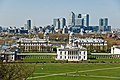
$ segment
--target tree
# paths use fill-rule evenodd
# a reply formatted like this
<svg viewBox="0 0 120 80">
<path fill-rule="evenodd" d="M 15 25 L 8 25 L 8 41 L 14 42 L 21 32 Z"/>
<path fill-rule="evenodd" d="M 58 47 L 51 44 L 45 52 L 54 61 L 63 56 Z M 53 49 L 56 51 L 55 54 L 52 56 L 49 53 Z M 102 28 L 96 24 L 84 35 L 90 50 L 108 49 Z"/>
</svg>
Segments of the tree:
<svg viewBox="0 0 120 80">
<path fill-rule="evenodd" d="M 16 63 L 12 64 L 8 64 L 0 63 L 0 80 L 27 80 L 27 78 L 33 74 L 35 68 L 33 68 L 35 67 L 28 64 L 20 64 Z"/>
</svg>

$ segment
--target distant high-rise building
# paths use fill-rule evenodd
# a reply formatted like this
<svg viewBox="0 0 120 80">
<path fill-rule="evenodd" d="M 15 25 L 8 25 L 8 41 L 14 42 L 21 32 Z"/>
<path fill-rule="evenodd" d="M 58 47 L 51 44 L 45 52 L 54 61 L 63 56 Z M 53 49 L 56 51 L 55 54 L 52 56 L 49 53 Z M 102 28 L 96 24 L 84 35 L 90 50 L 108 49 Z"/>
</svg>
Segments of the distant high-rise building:
<svg viewBox="0 0 120 80">
<path fill-rule="evenodd" d="M 89 27 L 89 14 L 79 14 L 77 15 L 72 12 L 71 11 L 69 23 L 70 31 L 75 32 L 80 32 L 80 29 L 83 29 L 84 31 L 85 27 Z"/>
<path fill-rule="evenodd" d="M 66 27 L 66 19 L 64 18 L 56 18 L 58 19 L 53 19 L 53 25 L 55 29 L 63 29 L 64 27 L 65 25 Z"/>
<path fill-rule="evenodd" d="M 55 29 L 56 31 L 56 29 L 60 29 L 60 21 L 57 17 L 57 19 L 53 19 L 53 25 Z"/>
<path fill-rule="evenodd" d="M 74 12 L 72 12 L 70 13 L 69 22 L 69 26 L 74 26 L 75 24 L 75 16 Z"/>
<path fill-rule="evenodd" d="M 27 31 L 28 29 L 28 28 L 27 24 L 24 24 L 24 27 Z"/>
<path fill-rule="evenodd" d="M 56 27 L 57 19 L 53 19 L 53 27 Z"/>
<path fill-rule="evenodd" d="M 2 31 L 2 26 L 0 26 L 0 34 Z"/>
<path fill-rule="evenodd" d="M 71 12 L 69 22 L 69 26 L 72 27 L 79 26 L 83 26 L 88 27 L 89 25 L 89 14 L 81 14 L 75 15 L 75 13 Z"/>
<path fill-rule="evenodd" d="M 58 19 L 60 20 L 60 29 L 63 29 L 66 25 L 66 20 L 67 19 L 63 18 Z"/>
<path fill-rule="evenodd" d="M 103 26 L 103 19 L 101 19 L 103 18 L 99 19 L 99 26 Z"/>
<path fill-rule="evenodd" d="M 100 18 L 99 21 L 99 30 L 100 32 L 111 31 L 111 26 L 108 25 L 108 18 Z"/>
<path fill-rule="evenodd" d="M 89 26 L 89 14 L 82 14 L 82 18 L 84 19 L 84 26 L 87 27 Z"/>
<path fill-rule="evenodd" d="M 99 26 L 108 26 L 108 18 L 102 18 L 100 19 L 99 20 Z"/>
<path fill-rule="evenodd" d="M 27 29 L 30 30 L 31 30 L 31 20 L 27 20 Z"/>
<path fill-rule="evenodd" d="M 108 26 L 108 18 L 104 18 L 103 21 L 103 23 L 104 21 L 103 26 Z"/>
<path fill-rule="evenodd" d="M 82 18 L 76 18 L 75 21 L 75 25 L 78 26 L 83 26 L 84 24 L 84 19 Z"/>
</svg>

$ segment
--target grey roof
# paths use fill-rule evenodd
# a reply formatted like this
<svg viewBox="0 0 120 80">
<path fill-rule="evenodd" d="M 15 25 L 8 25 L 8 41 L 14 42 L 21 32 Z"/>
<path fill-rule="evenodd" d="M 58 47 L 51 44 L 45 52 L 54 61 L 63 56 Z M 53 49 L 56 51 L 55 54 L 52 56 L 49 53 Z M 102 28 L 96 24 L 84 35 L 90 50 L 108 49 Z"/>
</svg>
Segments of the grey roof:
<svg viewBox="0 0 120 80">
<path fill-rule="evenodd" d="M 45 31 L 44 36 L 49 35 L 49 34 L 50 33 L 46 32 Z"/>
<path fill-rule="evenodd" d="M 3 45 L 2 48 L 3 49 L 7 49 L 11 47 L 9 46 Z"/>
<path fill-rule="evenodd" d="M 120 46 L 119 46 L 114 47 L 120 49 Z"/>
<path fill-rule="evenodd" d="M 74 35 L 74 33 L 72 32 L 70 32 L 70 36 Z"/>
<path fill-rule="evenodd" d="M 75 42 L 84 43 L 103 43 L 107 42 L 102 39 L 98 39 L 88 38 L 82 39 L 84 38 L 77 38 L 73 41 Z"/>
<path fill-rule="evenodd" d="M 58 50 L 63 51 L 87 51 L 87 49 L 85 48 L 61 48 Z"/>
</svg>

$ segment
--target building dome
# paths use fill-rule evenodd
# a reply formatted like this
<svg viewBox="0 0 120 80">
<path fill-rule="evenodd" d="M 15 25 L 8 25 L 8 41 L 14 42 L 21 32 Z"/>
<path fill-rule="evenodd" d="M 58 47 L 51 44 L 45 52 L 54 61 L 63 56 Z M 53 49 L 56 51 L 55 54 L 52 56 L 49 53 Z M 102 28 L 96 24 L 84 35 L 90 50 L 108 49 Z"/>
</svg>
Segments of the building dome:
<svg viewBox="0 0 120 80">
<path fill-rule="evenodd" d="M 44 36 L 48 36 L 49 34 L 50 33 L 46 32 L 45 31 Z"/>
<path fill-rule="evenodd" d="M 70 36 L 73 36 L 75 34 L 72 32 L 70 32 Z"/>
</svg>

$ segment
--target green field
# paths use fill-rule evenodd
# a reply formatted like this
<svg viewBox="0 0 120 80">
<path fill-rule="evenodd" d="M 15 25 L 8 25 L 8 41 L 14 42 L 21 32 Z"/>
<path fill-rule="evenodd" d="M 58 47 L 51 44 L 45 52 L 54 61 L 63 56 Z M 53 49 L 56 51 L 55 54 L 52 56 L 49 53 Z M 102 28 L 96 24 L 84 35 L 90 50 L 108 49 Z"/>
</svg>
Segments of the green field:
<svg viewBox="0 0 120 80">
<path fill-rule="evenodd" d="M 35 70 L 34 74 L 30 77 L 29 76 L 28 80 L 120 80 L 120 64 L 95 64 L 81 63 L 83 64 L 77 63 L 55 63 L 53 64 L 47 63 L 43 64 L 36 64 L 35 66 Z"/>
</svg>

